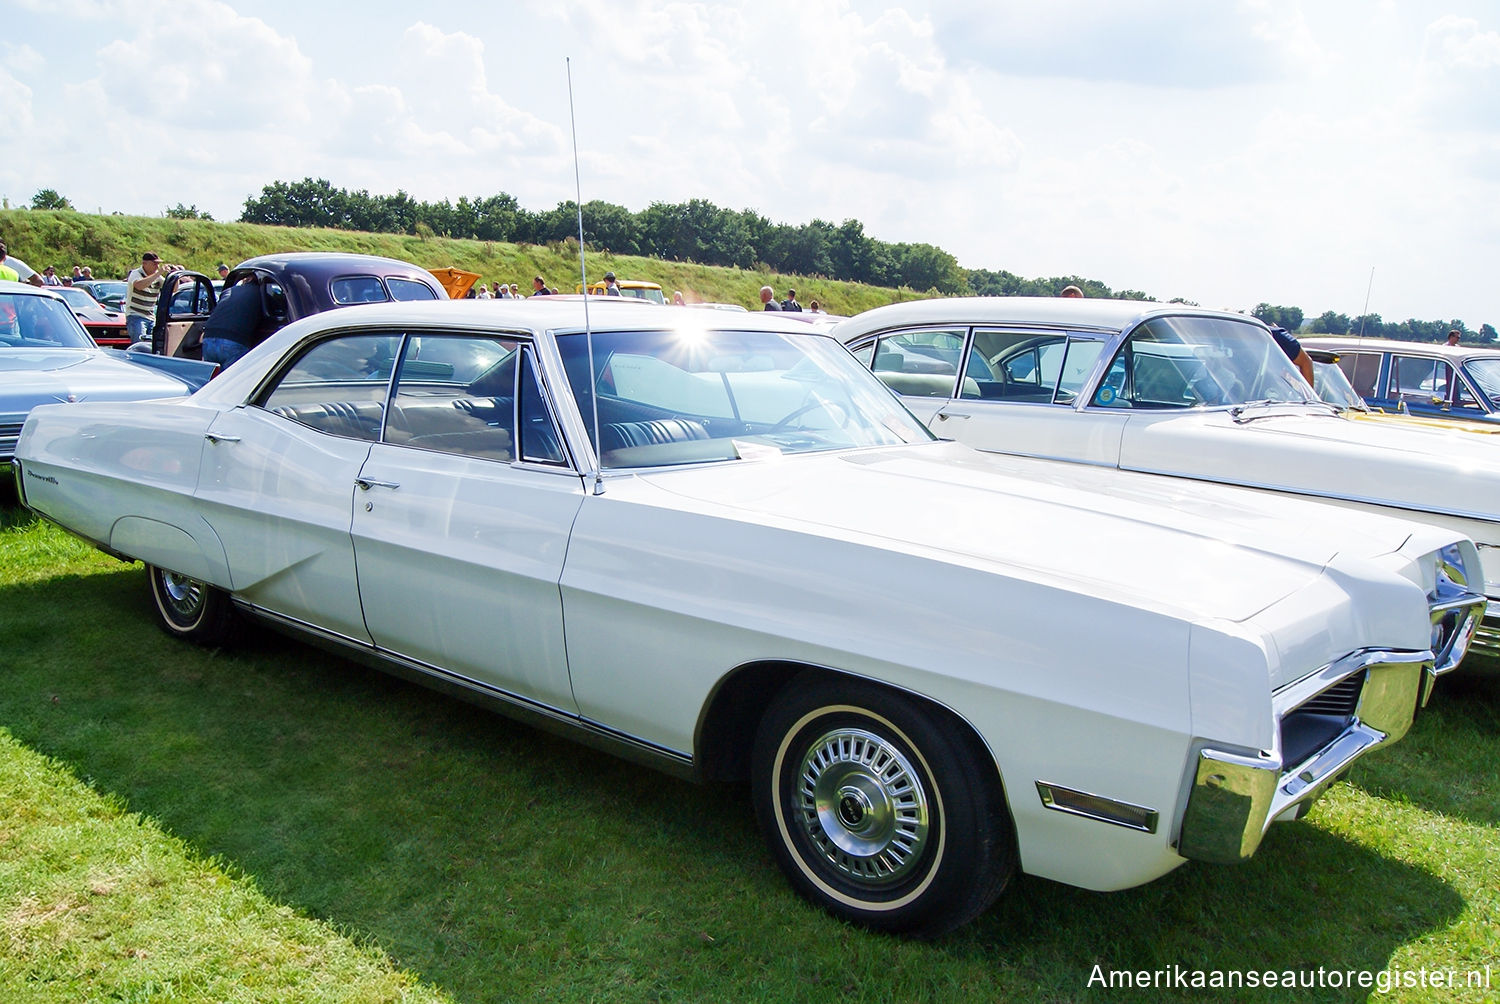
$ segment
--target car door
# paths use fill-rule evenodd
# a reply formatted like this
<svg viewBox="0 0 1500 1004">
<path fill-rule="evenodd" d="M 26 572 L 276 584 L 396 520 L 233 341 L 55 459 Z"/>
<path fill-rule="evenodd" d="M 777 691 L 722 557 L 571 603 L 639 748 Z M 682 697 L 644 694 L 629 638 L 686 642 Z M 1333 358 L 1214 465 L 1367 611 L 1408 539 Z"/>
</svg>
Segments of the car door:
<svg viewBox="0 0 1500 1004">
<path fill-rule="evenodd" d="M 424 333 L 407 339 L 382 442 L 375 444 L 358 475 L 353 524 L 354 549 L 365 622 L 376 645 L 411 661 L 544 708 L 574 714 L 576 710 L 568 677 L 559 584 L 571 526 L 584 496 L 582 479 L 569 463 L 528 343 L 510 337 Z"/>
<path fill-rule="evenodd" d="M 196 272 L 180 271 L 166 278 L 158 299 L 155 325 L 152 334 L 152 351 L 157 354 L 202 359 L 201 341 L 203 328 L 215 305 L 216 297 L 212 282 L 208 277 Z"/>
<path fill-rule="evenodd" d="M 400 333 L 362 333 L 336 336 L 313 343 L 285 364 L 249 403 L 217 415 L 209 430 L 197 495 L 203 515 L 225 546 L 233 590 L 243 599 L 268 611 L 355 641 L 370 643 L 359 601 L 350 528 L 356 480 L 382 425 L 392 366 L 401 338 Z"/>
<path fill-rule="evenodd" d="M 973 330 L 958 396 L 942 405 L 929 423 L 935 433 L 984 450 L 1111 465 L 1116 462 L 1125 416 L 1111 409 L 1089 410 L 1080 407 L 1107 342 L 1102 335 L 1016 328 L 982 327 Z"/>
</svg>

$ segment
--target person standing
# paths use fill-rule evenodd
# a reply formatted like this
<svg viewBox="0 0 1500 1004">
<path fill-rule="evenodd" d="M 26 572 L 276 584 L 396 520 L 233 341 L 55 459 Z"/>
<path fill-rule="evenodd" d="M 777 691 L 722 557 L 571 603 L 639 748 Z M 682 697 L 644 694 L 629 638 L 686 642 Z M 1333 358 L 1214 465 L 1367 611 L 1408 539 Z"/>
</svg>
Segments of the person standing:
<svg viewBox="0 0 1500 1004">
<path fill-rule="evenodd" d="M 224 290 L 204 326 L 202 337 L 202 359 L 226 368 L 248 352 L 264 338 L 264 312 L 262 307 L 260 286 L 252 279 L 240 282 Z"/>
<path fill-rule="evenodd" d="M 155 252 L 143 252 L 141 266 L 130 271 L 127 277 L 126 316 L 127 331 L 132 343 L 150 340 L 155 321 L 157 301 L 168 272 L 177 270 L 172 266 L 162 267 L 159 257 Z"/>
<path fill-rule="evenodd" d="M 1315 386 L 1315 371 L 1312 361 L 1299 341 L 1280 325 L 1269 325 L 1270 331 L 1276 343 L 1310 386 Z"/>
<path fill-rule="evenodd" d="M 59 286 L 63 285 L 60 278 L 56 275 L 56 271 L 54 266 L 49 265 L 44 268 L 42 281 L 44 286 Z"/>
<path fill-rule="evenodd" d="M 36 286 L 44 285 L 41 276 L 24 262 L 8 254 L 7 248 L 3 240 L 0 240 L 0 265 L 15 273 L 16 281 L 26 282 Z"/>
<path fill-rule="evenodd" d="M 761 287 L 759 295 L 762 303 L 762 309 L 766 311 L 780 311 L 782 308 L 780 304 L 775 301 L 773 288 L 768 285 Z"/>
<path fill-rule="evenodd" d="M 617 278 L 614 272 L 608 271 L 604 276 L 605 295 L 614 296 L 621 296 L 623 295 L 618 284 Z"/>
<path fill-rule="evenodd" d="M 1458 346 L 1461 341 L 1461 332 L 1457 329 L 1453 329 L 1448 332 L 1446 343 L 1449 346 Z"/>
<path fill-rule="evenodd" d="M 783 300 L 780 305 L 782 311 L 791 312 L 802 312 L 804 308 L 797 302 L 795 289 L 788 289 L 786 299 Z"/>
<path fill-rule="evenodd" d="M 1084 294 L 1078 286 L 1069 284 L 1058 295 L 1065 298 L 1084 298 Z"/>
</svg>

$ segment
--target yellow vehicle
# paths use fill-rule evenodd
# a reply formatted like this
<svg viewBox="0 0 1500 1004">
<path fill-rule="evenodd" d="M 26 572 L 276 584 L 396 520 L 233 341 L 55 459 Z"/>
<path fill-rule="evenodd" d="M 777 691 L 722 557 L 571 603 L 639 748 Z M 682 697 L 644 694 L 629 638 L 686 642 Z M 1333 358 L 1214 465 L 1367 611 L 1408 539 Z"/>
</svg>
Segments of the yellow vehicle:
<svg viewBox="0 0 1500 1004">
<path fill-rule="evenodd" d="M 645 281 L 621 279 L 617 283 L 622 296 L 637 298 L 664 305 L 666 302 L 662 288 L 658 283 Z M 606 285 L 602 281 L 590 284 L 589 293 L 595 295 L 605 295 Z M 578 283 L 575 290 L 581 294 L 584 288 Z"/>
<path fill-rule="evenodd" d="M 481 276 L 477 273 L 470 272 L 453 266 L 429 270 L 437 278 L 447 292 L 450 299 L 463 299 Z"/>
</svg>

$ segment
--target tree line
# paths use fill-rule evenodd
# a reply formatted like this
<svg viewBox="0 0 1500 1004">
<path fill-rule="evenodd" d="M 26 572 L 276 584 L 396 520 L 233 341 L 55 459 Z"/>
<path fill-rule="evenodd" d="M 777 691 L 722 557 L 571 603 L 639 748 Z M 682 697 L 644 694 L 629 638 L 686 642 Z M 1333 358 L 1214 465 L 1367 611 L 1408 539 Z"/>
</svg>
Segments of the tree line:
<svg viewBox="0 0 1500 1004">
<path fill-rule="evenodd" d="M 1079 285 L 1089 296 L 1149 299 L 1141 291 L 1114 291 L 1098 281 L 1072 276 L 1028 280 L 1005 272 L 964 269 L 950 253 L 926 243 L 891 243 L 868 237 L 861 222 L 850 218 L 837 225 L 820 219 L 796 226 L 777 223 L 752 210 L 729 210 L 701 198 L 682 203 L 655 202 L 637 214 L 622 206 L 595 200 L 582 206 L 584 239 L 590 247 L 614 253 L 777 272 L 958 295 L 1055 295 L 1069 284 Z M 515 243 L 544 244 L 578 237 L 578 215 L 574 201 L 562 201 L 553 209 L 532 213 L 509 194 L 421 203 L 402 191 L 387 196 L 336 188 L 328 180 L 307 178 L 299 182 L 274 182 L 246 201 L 240 222 L 290 226 L 313 226 L 374 232 L 420 234 Z"/>
<path fill-rule="evenodd" d="M 1488 323 L 1481 324 L 1477 332 L 1469 329 L 1461 319 L 1424 321 L 1413 318 L 1398 322 L 1385 322 L 1377 312 L 1352 317 L 1330 310 L 1310 320 L 1306 320 L 1301 308 L 1273 305 L 1262 302 L 1251 313 L 1268 324 L 1281 326 L 1290 331 L 1311 334 L 1356 335 L 1419 342 L 1443 342 L 1450 331 L 1458 330 L 1464 343 L 1476 342 L 1493 343 L 1497 340 L 1497 330 Z"/>
</svg>

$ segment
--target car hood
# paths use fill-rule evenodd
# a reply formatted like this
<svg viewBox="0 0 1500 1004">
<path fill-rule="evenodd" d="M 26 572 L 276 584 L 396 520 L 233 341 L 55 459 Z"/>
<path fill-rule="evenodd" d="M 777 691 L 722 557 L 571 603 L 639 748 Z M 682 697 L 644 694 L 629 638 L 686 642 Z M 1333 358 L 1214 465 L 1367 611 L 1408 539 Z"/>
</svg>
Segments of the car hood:
<svg viewBox="0 0 1500 1004">
<path fill-rule="evenodd" d="M 1353 566 L 1399 549 L 1410 536 L 1406 524 L 1374 517 L 1349 521 L 1346 512 L 1324 521 L 1322 509 L 1282 498 L 1046 461 L 982 454 L 951 442 L 924 446 L 808 456 L 694 471 L 657 471 L 639 477 L 668 492 L 750 515 L 752 519 L 817 525 L 821 532 L 880 539 L 891 548 L 965 564 L 990 563 L 1046 583 L 1197 619 L 1245 620 L 1313 582 L 1331 562 Z"/>
<path fill-rule="evenodd" d="M 1121 448 L 1120 468 L 1199 477 L 1230 483 L 1383 504 L 1426 513 L 1443 513 L 1490 520 L 1500 519 L 1500 453 L 1487 437 L 1457 434 L 1447 430 L 1350 420 L 1324 413 L 1267 414 L 1237 423 L 1229 413 L 1217 411 L 1127 422 Z"/>
<path fill-rule="evenodd" d="M 84 400 L 107 401 L 181 396 L 187 391 L 183 382 L 118 358 L 103 350 L 73 349 L 14 348 L 0 351 L 0 414 L 24 415 L 37 405 Z"/>
</svg>

